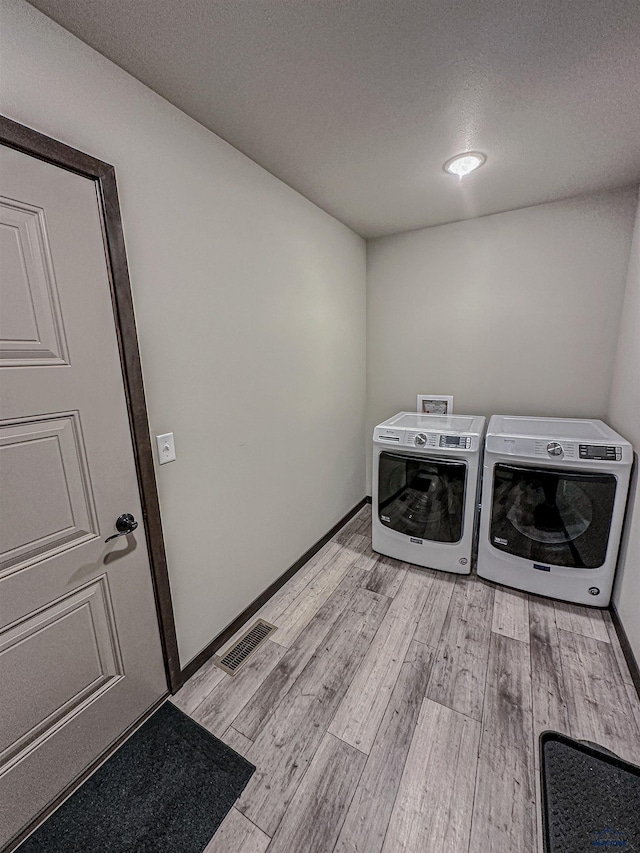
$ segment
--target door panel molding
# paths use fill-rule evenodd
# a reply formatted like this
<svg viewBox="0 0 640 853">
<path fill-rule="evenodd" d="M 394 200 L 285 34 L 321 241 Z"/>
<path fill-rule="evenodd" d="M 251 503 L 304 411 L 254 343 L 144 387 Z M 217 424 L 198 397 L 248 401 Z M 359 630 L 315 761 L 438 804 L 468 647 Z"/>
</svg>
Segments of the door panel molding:
<svg viewBox="0 0 640 853">
<path fill-rule="evenodd" d="M 155 474 L 130 282 L 114 167 L 87 154 L 0 115 L 0 143 L 93 180 L 95 184 L 102 220 L 113 309 L 140 494 L 165 666 L 170 689 L 173 693 L 181 686 L 181 674 Z"/>
<path fill-rule="evenodd" d="M 63 365 L 69 363 L 65 336 L 44 211 L 40 208 L 0 196 L 0 222 L 3 245 L 3 257 L 21 269 L 23 292 L 10 294 L 9 304 L 3 306 L 2 332 L 0 336 L 0 367 Z M 6 277 L 8 281 L 19 280 L 20 274 Z"/>
<path fill-rule="evenodd" d="M 12 546 L 8 551 L 0 553 L 0 579 L 12 571 L 19 571 L 38 561 L 98 536 L 98 524 L 78 411 L 0 422 L 0 470 L 7 493 L 11 495 L 0 515 L 0 540 Z M 14 454 L 13 464 L 3 462 L 6 454 Z M 53 493 L 59 497 L 54 508 L 49 499 Z M 20 469 L 18 478 L 5 473 Z M 16 463 L 22 455 L 22 464 Z"/>
<path fill-rule="evenodd" d="M 31 654 L 41 669 L 34 675 L 32 666 L 23 665 L 24 683 L 17 692 L 22 705 L 17 710 L 6 708 L 7 718 L 0 727 L 3 735 L 0 745 L 0 775 L 6 772 L 30 750 L 36 749 L 43 739 L 50 737 L 74 715 L 81 712 L 86 705 L 125 675 L 106 575 L 102 575 L 83 587 L 73 590 L 45 607 L 29 614 L 0 632 L 0 681 L 4 670 L 14 672 L 21 668 L 14 662 L 12 667 L 8 659 L 11 655 L 28 659 Z M 54 665 L 61 647 L 72 648 L 75 654 L 72 686 L 57 672 Z M 38 712 L 43 696 L 46 700 L 46 708 Z M 40 701 L 34 701 L 34 690 Z M 85 641 L 77 643 L 78 635 Z"/>
</svg>

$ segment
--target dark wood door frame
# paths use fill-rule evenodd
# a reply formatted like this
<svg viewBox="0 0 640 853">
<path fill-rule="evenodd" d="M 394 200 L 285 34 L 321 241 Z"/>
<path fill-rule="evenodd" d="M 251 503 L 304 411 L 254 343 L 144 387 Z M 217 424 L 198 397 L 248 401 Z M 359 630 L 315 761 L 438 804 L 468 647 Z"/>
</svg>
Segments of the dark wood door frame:
<svg viewBox="0 0 640 853">
<path fill-rule="evenodd" d="M 114 167 L 3 116 L 0 116 L 0 143 L 95 181 L 101 210 L 113 308 L 140 494 L 144 519 L 144 524 L 166 673 L 170 691 L 175 692 L 182 682 L 156 481 L 130 283 Z"/>
</svg>

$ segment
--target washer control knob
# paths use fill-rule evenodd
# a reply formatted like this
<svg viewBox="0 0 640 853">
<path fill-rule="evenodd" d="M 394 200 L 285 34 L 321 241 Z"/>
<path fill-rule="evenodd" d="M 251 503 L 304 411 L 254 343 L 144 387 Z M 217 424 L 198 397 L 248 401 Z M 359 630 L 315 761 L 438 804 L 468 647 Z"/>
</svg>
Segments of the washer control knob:
<svg viewBox="0 0 640 853">
<path fill-rule="evenodd" d="M 415 436 L 415 445 L 421 447 L 425 446 L 427 442 L 427 438 L 425 434 L 421 433 Z"/>
<path fill-rule="evenodd" d="M 554 456 L 559 456 L 563 454 L 563 449 L 561 444 L 557 442 L 549 442 L 546 449 L 549 455 Z"/>
</svg>

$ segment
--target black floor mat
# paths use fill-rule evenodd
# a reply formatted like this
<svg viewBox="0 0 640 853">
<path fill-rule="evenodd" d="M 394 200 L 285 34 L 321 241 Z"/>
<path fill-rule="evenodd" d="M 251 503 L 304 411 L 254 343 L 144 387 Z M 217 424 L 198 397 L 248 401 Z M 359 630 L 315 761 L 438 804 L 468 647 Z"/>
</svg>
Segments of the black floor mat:
<svg viewBox="0 0 640 853">
<path fill-rule="evenodd" d="M 640 851 L 640 768 L 626 762 L 597 745 L 576 741 L 555 732 L 544 732 L 540 738 L 542 779 L 542 806 L 545 853 L 586 853 L 601 850 Z"/>
<path fill-rule="evenodd" d="M 135 853 L 201 853 L 246 785 L 256 768 L 170 703 L 166 703 L 18 849 L 21 853 Z"/>
</svg>

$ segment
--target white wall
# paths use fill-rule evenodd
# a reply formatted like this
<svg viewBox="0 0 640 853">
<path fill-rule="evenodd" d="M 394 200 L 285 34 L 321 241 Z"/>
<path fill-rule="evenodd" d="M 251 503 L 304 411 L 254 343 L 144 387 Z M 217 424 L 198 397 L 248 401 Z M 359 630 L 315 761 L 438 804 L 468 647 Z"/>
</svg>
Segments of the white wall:
<svg viewBox="0 0 640 853">
<path fill-rule="evenodd" d="M 365 318 L 365 241 L 21 0 L 9 0 L 2 5 L 2 111 L 11 118 L 116 165 L 152 433 L 174 431 L 178 460 L 157 470 L 181 660 L 184 665 L 293 562 L 364 496 Z"/>
<path fill-rule="evenodd" d="M 634 445 L 636 454 L 640 453 L 640 206 L 639 202 L 629 265 L 625 296 L 607 420 L 616 429 Z M 640 666 L 640 489 L 636 457 L 636 470 L 632 485 L 614 593 L 614 602 L 638 663 Z"/>
<path fill-rule="evenodd" d="M 606 417 L 635 208 L 635 189 L 562 201 L 374 240 L 368 244 L 367 363 L 368 406 L 367 445 L 374 425 L 403 409 L 414 410 L 418 393 L 453 394 L 456 413 Z"/>
</svg>

